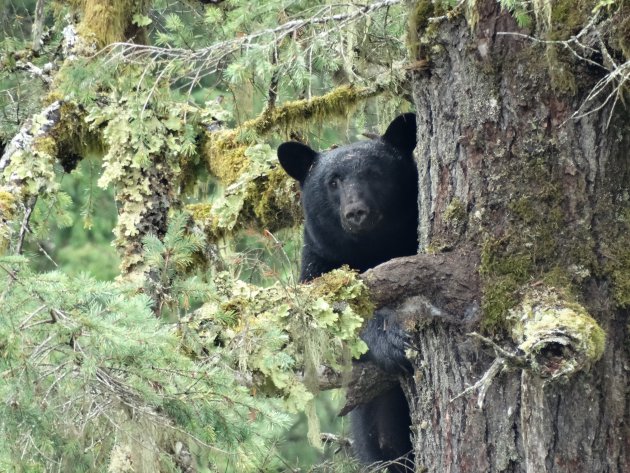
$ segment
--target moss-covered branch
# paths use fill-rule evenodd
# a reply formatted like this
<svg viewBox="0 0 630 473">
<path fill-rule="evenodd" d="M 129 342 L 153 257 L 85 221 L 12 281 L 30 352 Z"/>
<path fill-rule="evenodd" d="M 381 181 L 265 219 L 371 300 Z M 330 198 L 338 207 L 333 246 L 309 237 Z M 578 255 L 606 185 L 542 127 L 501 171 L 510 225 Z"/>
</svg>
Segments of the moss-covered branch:
<svg viewBox="0 0 630 473">
<path fill-rule="evenodd" d="M 275 131 L 289 131 L 315 121 L 321 122 L 329 118 L 346 116 L 351 109 L 359 103 L 383 92 L 385 86 L 361 87 L 343 85 L 324 95 L 307 100 L 292 101 L 263 111 L 259 116 L 244 123 L 235 129 L 207 133 L 203 149 L 204 157 L 210 172 L 226 186 L 224 197 L 211 204 L 196 204 L 188 207 L 196 222 L 202 226 L 209 237 L 215 239 L 241 228 L 245 225 L 273 231 L 296 224 L 301 216 L 295 183 L 290 179 L 276 165 L 275 151 L 266 145 L 253 145 L 252 140 Z"/>
<path fill-rule="evenodd" d="M 183 343 L 188 350 L 203 357 L 206 351 L 211 351 L 217 343 L 228 348 L 238 362 L 239 376 L 245 384 L 269 395 L 284 397 L 291 408 L 302 408 L 320 388 L 320 366 L 327 366 L 337 373 L 348 367 L 352 356 L 357 357 L 367 349 L 364 342 L 357 337 L 363 318 L 368 317 L 373 309 L 367 290 L 355 273 L 342 268 L 328 273 L 308 284 L 278 284 L 264 288 L 233 279 L 229 273 L 219 273 L 213 278 L 217 290 L 214 298 L 181 322 L 179 330 Z M 340 381 L 340 377 L 328 376 L 328 388 L 333 387 L 330 380 Z"/>
<path fill-rule="evenodd" d="M 350 85 L 343 85 L 322 96 L 307 99 L 288 102 L 276 107 L 266 109 L 257 117 L 247 121 L 235 129 L 208 133 L 204 148 L 205 159 L 211 172 L 225 185 L 229 185 L 233 183 L 247 171 L 249 163 L 245 153 L 251 143 L 251 137 L 258 137 L 274 131 L 288 131 L 311 122 L 320 122 L 329 118 L 346 116 L 351 109 L 359 103 L 377 95 L 383 92 L 384 88 L 378 85 L 371 87 L 357 87 Z"/>
</svg>

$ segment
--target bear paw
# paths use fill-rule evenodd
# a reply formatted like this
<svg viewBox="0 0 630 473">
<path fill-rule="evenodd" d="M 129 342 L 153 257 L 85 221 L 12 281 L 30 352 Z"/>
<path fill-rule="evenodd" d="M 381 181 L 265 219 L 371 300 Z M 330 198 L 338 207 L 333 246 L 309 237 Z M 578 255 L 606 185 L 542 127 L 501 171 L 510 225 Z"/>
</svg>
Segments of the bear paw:
<svg viewBox="0 0 630 473">
<path fill-rule="evenodd" d="M 374 315 L 367 324 L 361 336 L 368 346 L 369 350 L 363 359 L 371 361 L 378 365 L 383 370 L 390 373 L 412 373 L 412 367 L 410 362 L 405 355 L 405 350 L 411 347 L 409 335 L 405 331 L 395 319 L 395 312 L 389 309 L 380 309 L 375 312 Z"/>
</svg>

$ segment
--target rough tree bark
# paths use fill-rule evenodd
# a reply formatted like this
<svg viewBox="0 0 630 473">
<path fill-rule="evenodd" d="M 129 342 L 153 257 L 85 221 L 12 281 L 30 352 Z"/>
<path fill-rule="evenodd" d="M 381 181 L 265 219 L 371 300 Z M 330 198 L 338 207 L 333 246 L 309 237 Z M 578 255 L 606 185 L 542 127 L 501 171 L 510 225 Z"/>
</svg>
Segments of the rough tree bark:
<svg viewBox="0 0 630 473">
<path fill-rule="evenodd" d="M 422 265 L 434 258 L 436 265 L 425 274 L 436 275 L 444 258 L 468 272 L 471 281 L 481 281 L 475 297 L 446 316 L 438 316 L 445 303 L 438 296 L 452 287 L 448 277 L 431 277 L 423 288 L 414 284 L 420 273 L 401 271 L 377 284 L 412 288 L 398 305 L 415 327 L 411 355 L 416 374 L 402 381 L 411 404 L 417 472 L 630 472 L 630 404 L 628 393 L 628 292 L 629 254 L 630 122 L 627 109 L 607 105 L 587 116 L 572 118 L 597 82 L 608 72 L 587 61 L 574 60 L 569 51 L 525 38 L 512 17 L 493 0 L 477 1 L 478 19 L 473 29 L 463 17 L 431 23 L 420 17 L 418 60 L 430 65 L 414 77 L 414 96 L 419 122 L 417 156 L 420 179 L 420 236 Z M 374 269 L 372 279 L 380 279 L 385 270 L 381 267 Z M 480 331 L 484 336 L 470 337 L 471 331 Z"/>
</svg>

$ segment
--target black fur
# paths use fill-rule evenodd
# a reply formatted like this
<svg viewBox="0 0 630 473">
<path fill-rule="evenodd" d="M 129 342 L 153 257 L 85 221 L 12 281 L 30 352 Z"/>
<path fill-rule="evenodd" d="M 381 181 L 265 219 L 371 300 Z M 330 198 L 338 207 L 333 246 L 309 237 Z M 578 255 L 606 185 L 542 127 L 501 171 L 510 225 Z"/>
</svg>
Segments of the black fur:
<svg viewBox="0 0 630 473">
<path fill-rule="evenodd" d="M 286 172 L 300 183 L 305 220 L 304 239 L 300 280 L 306 281 L 345 264 L 360 271 L 364 271 L 395 257 L 415 254 L 417 250 L 418 203 L 417 172 L 412 154 L 416 144 L 416 122 L 414 114 L 404 114 L 395 119 L 382 137 L 337 148 L 325 153 L 318 153 L 307 146 L 296 142 L 283 143 L 278 149 L 279 161 Z M 357 408 L 351 414 L 353 436 L 357 457 L 364 463 L 393 460 L 406 454 L 411 450 L 409 408 L 400 387 L 396 388 Z M 389 310 L 381 309 L 375 313 L 361 334 L 370 349 L 364 358 L 373 361 L 386 371 L 396 373 L 409 372 L 411 367 L 404 353 L 406 338 L 404 331 L 394 322 L 393 314 Z M 390 467 L 390 471 L 405 471 L 404 466 Z M 411 465 L 409 456 L 406 465 Z"/>
</svg>

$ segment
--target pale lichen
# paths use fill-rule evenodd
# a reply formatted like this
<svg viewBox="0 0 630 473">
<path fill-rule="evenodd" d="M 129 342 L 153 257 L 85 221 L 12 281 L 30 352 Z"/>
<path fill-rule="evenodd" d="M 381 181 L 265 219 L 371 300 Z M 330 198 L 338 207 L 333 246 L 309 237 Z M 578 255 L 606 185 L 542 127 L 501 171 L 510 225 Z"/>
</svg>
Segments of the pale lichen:
<svg viewBox="0 0 630 473">
<path fill-rule="evenodd" d="M 184 347 L 193 354 L 203 352 L 205 345 L 214 346 L 217 342 L 232 347 L 236 353 L 237 369 L 242 377 L 250 380 L 259 391 L 283 398 L 290 410 L 303 410 L 318 389 L 317 372 L 325 366 L 339 373 L 349 369 L 351 356 L 358 357 L 368 349 L 358 335 L 363 321 L 373 310 L 367 289 L 356 273 L 347 269 L 337 269 L 306 284 L 277 283 L 268 287 L 255 286 L 235 278 L 227 272 L 214 273 L 213 281 L 216 287 L 216 296 L 192 314 L 181 321 L 179 328 Z"/>
</svg>

